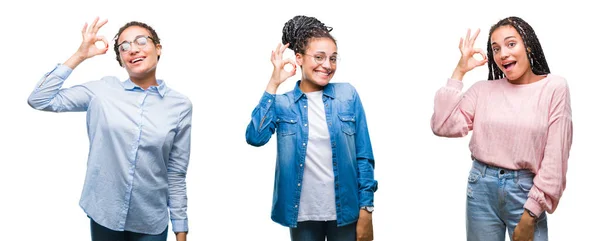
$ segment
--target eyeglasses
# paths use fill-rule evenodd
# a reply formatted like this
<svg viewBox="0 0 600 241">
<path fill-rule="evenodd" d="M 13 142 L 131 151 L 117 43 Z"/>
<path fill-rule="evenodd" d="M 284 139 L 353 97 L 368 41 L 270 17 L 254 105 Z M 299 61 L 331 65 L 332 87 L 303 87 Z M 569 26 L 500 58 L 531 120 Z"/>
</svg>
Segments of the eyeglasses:
<svg viewBox="0 0 600 241">
<path fill-rule="evenodd" d="M 123 53 L 129 52 L 132 48 L 132 43 L 135 43 L 138 47 L 142 48 L 148 43 L 148 39 L 152 40 L 154 43 L 154 39 L 152 37 L 148 36 L 140 35 L 141 36 L 137 36 L 133 41 L 134 42 L 125 41 L 120 44 L 117 46 L 120 52 Z"/>
<path fill-rule="evenodd" d="M 313 57 L 314 62 L 320 65 L 321 64 L 325 63 L 327 56 L 328 55 L 319 53 L 314 55 L 306 54 L 305 55 Z M 339 58 L 337 55 L 331 55 L 333 56 L 329 56 L 329 61 L 331 65 L 336 65 Z"/>
</svg>

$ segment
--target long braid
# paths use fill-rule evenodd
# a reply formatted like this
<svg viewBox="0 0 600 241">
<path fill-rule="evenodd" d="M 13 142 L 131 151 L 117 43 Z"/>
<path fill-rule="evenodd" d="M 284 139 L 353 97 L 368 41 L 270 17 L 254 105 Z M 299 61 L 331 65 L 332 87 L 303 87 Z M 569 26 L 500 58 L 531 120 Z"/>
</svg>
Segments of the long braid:
<svg viewBox="0 0 600 241">
<path fill-rule="evenodd" d="M 504 74 L 494 61 L 491 43 L 491 35 L 498 27 L 509 25 L 516 29 L 516 30 L 520 35 L 523 40 L 525 48 L 527 52 L 527 56 L 534 74 L 539 75 L 545 75 L 550 73 L 549 69 L 543 50 L 535 32 L 531 26 L 524 20 L 518 17 L 513 16 L 501 20 L 493 26 L 491 27 L 487 44 L 488 66 L 489 71 L 488 80 L 492 80 L 504 78 Z"/>
</svg>

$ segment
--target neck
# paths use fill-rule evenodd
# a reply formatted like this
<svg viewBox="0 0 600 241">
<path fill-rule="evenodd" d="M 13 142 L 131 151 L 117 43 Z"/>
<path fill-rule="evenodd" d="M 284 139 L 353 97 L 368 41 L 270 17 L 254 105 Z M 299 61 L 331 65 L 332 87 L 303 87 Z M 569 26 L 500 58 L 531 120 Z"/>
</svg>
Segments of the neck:
<svg viewBox="0 0 600 241">
<path fill-rule="evenodd" d="M 151 86 L 157 86 L 158 84 L 156 79 L 155 70 L 154 70 L 149 73 L 143 76 L 130 76 L 130 80 L 134 83 L 140 87 L 145 90 L 149 88 Z"/>
<path fill-rule="evenodd" d="M 299 86 L 300 88 L 303 93 L 308 93 L 322 90 L 325 88 L 322 86 L 317 85 L 310 81 L 303 78 L 301 81 Z"/>
<path fill-rule="evenodd" d="M 507 79 L 511 84 L 521 85 L 526 84 L 530 84 L 538 81 L 546 77 L 543 75 L 537 75 L 530 69 L 523 74 L 523 75 L 518 78 L 513 80 Z"/>
</svg>

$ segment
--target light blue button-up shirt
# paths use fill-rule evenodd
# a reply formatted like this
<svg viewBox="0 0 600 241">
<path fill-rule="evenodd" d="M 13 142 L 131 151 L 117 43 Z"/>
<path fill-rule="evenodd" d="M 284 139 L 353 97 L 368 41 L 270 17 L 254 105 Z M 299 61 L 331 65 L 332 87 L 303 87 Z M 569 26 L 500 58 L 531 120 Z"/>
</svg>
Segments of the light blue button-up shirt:
<svg viewBox="0 0 600 241">
<path fill-rule="evenodd" d="M 374 206 L 374 194 L 378 188 L 378 182 L 374 178 L 374 167 L 375 163 L 368 130 L 365 112 L 358 94 L 354 87 L 347 83 L 330 83 L 323 88 L 323 99 L 327 124 L 331 143 L 334 180 L 336 214 L 338 227 L 358 221 L 360 207 L 367 206 Z M 299 80 L 293 90 L 281 95 L 275 95 L 265 92 L 259 103 L 252 112 L 252 118 L 246 129 L 246 140 L 248 144 L 255 146 L 261 146 L 267 143 L 273 134 L 277 131 L 277 155 L 271 217 L 273 221 L 288 227 L 297 227 L 299 208 L 308 138 L 308 121 L 307 98 L 304 93 L 299 89 Z"/>
<path fill-rule="evenodd" d="M 174 232 L 188 232 L 186 183 L 185 179 L 190 155 L 190 145 L 192 113 L 192 103 L 187 97 L 167 87 L 163 80 L 158 80 L 158 85 L 144 90 L 129 80 L 122 82 L 115 77 L 108 77 L 67 88 L 60 88 L 72 71 L 68 66 L 58 65 L 43 77 L 29 97 L 28 102 L 31 107 L 40 110 L 56 112 L 79 111 L 87 111 L 87 127 L 90 146 L 85 180 L 80 205 L 89 217 L 104 227 L 118 231 L 129 231 L 150 234 L 158 234 L 164 231 L 169 221 L 169 212 Z"/>
</svg>

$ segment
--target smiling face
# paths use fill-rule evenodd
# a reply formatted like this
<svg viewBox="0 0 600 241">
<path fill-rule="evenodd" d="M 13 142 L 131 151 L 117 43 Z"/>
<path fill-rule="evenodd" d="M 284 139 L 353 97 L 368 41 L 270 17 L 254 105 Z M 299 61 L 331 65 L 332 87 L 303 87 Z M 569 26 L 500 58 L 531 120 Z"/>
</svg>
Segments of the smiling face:
<svg viewBox="0 0 600 241">
<path fill-rule="evenodd" d="M 335 74 L 337 61 L 337 46 L 333 40 L 325 37 L 326 38 L 315 38 L 310 40 L 307 48 L 304 54 L 296 53 L 296 62 L 301 66 L 302 72 L 301 88 L 303 92 L 311 92 L 321 90 L 328 84 Z"/>
<path fill-rule="evenodd" d="M 130 26 L 123 31 L 119 36 L 117 42 L 121 45 L 124 43 L 129 43 L 130 48 L 126 51 L 120 45 L 119 50 L 119 54 L 122 66 L 126 69 L 129 74 L 130 78 L 142 79 L 151 74 L 155 74 L 158 58 L 161 53 L 161 45 L 156 43 L 150 38 L 152 35 L 149 30 L 140 26 Z M 147 39 L 145 45 L 143 39 L 145 36 Z"/>
<path fill-rule="evenodd" d="M 522 38 L 515 28 L 509 25 L 505 25 L 497 28 L 491 35 L 491 48 L 493 52 L 493 58 L 495 63 L 509 80 L 517 82 L 527 76 L 533 75 L 526 47 Z"/>
</svg>

